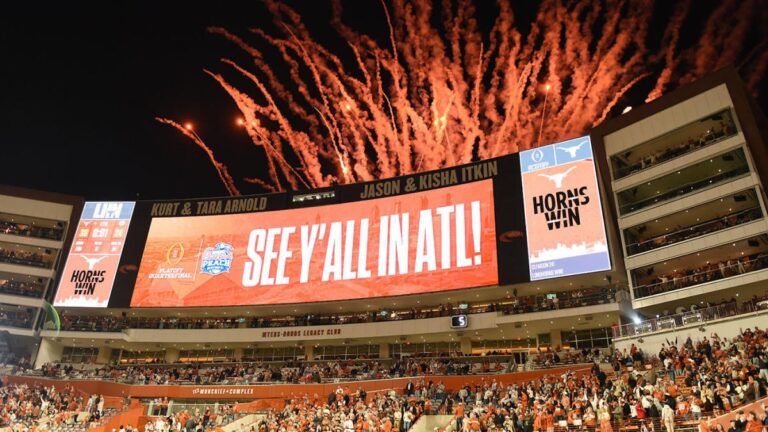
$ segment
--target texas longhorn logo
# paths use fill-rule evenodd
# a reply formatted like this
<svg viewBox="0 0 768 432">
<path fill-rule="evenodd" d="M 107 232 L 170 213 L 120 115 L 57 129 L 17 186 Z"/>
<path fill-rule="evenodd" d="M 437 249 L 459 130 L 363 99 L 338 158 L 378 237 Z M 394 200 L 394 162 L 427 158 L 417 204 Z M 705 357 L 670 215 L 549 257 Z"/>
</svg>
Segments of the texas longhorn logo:
<svg viewBox="0 0 768 432">
<path fill-rule="evenodd" d="M 585 140 L 573 146 L 565 147 L 559 146 L 555 147 L 560 150 L 564 151 L 569 154 L 572 159 L 577 157 L 577 152 L 581 149 L 584 144 L 589 143 L 587 142 L 589 141 Z"/>
<path fill-rule="evenodd" d="M 97 258 L 90 258 L 84 255 L 80 255 L 81 259 L 82 257 L 86 262 L 88 266 L 88 270 L 94 270 L 95 266 L 101 261 L 108 257 L 105 255 L 102 256 Z"/>
<path fill-rule="evenodd" d="M 563 172 L 555 174 L 550 175 L 546 174 L 539 174 L 540 177 L 544 177 L 553 182 L 556 188 L 560 189 L 564 180 L 570 173 L 572 171 L 577 168 L 574 166 Z"/>
</svg>

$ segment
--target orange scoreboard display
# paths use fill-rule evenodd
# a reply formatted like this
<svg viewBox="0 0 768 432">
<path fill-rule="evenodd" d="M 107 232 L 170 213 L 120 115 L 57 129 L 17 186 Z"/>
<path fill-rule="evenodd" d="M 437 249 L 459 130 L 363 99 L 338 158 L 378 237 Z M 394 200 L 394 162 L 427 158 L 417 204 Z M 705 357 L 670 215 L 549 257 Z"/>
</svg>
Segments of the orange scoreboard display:
<svg viewBox="0 0 768 432">
<path fill-rule="evenodd" d="M 158 218 L 152 219 L 130 306 L 144 307 L 273 304 L 342 300 L 423 293 L 498 284 L 492 180 L 476 182 L 416 193 L 363 201 L 258 213 L 208 216 Z"/>
<path fill-rule="evenodd" d="M 63 270 L 54 302 L 54 306 L 81 307 L 106 307 L 109 301 L 134 208 L 135 202 L 86 202 L 77 228 L 66 264 Z"/>
</svg>

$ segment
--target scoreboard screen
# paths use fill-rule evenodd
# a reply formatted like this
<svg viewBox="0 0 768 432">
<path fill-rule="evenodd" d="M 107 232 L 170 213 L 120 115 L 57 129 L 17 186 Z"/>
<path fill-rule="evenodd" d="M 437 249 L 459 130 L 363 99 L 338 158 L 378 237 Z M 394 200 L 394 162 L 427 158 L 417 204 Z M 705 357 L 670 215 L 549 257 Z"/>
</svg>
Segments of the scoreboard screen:
<svg viewBox="0 0 768 432">
<path fill-rule="evenodd" d="M 590 139 L 586 136 L 517 153 L 437 170 L 366 182 L 332 186 L 320 190 L 244 196 L 132 202 L 87 202 L 59 283 L 54 305 L 82 307 L 183 307 L 269 305 L 377 298 L 515 284 L 611 269 L 599 187 Z"/>
<path fill-rule="evenodd" d="M 464 328 L 468 327 L 468 316 L 466 315 L 456 315 L 451 317 L 451 328 Z"/>
<path fill-rule="evenodd" d="M 57 293 L 54 302 L 54 306 L 81 307 L 106 307 L 109 301 L 134 208 L 134 202 L 86 202 L 77 227 L 67 261 L 61 276 Z"/>
</svg>

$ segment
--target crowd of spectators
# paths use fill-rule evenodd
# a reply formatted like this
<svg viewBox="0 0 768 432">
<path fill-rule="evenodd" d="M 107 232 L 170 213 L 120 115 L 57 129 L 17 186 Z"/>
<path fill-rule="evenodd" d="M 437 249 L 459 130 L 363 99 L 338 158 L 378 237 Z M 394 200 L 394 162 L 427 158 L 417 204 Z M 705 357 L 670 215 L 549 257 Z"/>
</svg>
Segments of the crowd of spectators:
<svg viewBox="0 0 768 432">
<path fill-rule="evenodd" d="M 756 328 L 746 330 L 731 340 L 714 336 L 695 342 L 689 339 L 679 346 L 676 342 L 666 344 L 658 354 L 658 367 L 647 370 L 641 366 L 648 360 L 637 347 L 615 352 L 616 374 L 611 376 L 596 363 L 587 374 L 567 373 L 547 376 L 521 384 L 506 384 L 489 375 L 476 385 L 467 385 L 455 392 L 447 392 L 443 383 L 423 379 L 409 384 L 400 395 L 392 392 L 366 397 L 365 393 L 340 387 L 326 398 L 308 395 L 288 401 L 282 411 L 270 412 L 262 422 L 253 427 L 257 431 L 288 430 L 315 431 L 405 431 L 424 413 L 452 413 L 457 431 L 509 431 L 532 432 L 579 429 L 612 432 L 631 423 L 641 432 L 655 431 L 657 426 L 673 432 L 676 424 L 686 421 L 701 432 L 715 431 L 710 418 L 765 396 L 768 375 L 766 331 Z M 731 432 L 759 432 L 768 424 L 764 405 L 762 410 L 740 414 Z M 626 373 L 622 363 L 638 367 Z"/>
<path fill-rule="evenodd" d="M 43 254 L 35 252 L 0 247 L 0 262 L 46 268 L 50 268 L 53 263 L 52 257 L 48 254 Z"/>
<path fill-rule="evenodd" d="M 762 211 L 757 207 L 733 214 L 712 219 L 695 225 L 690 227 L 682 228 L 670 233 L 665 233 L 649 239 L 638 237 L 636 241 L 626 246 L 628 253 L 632 255 L 644 252 L 711 233 L 752 221 L 762 217 Z M 643 231 L 642 227 L 637 231 Z"/>
<path fill-rule="evenodd" d="M 718 125 L 711 128 L 700 135 L 696 136 L 689 136 L 687 140 L 674 144 L 665 145 L 657 151 L 643 156 L 633 163 L 628 163 L 624 160 L 631 156 L 631 151 L 626 153 L 623 158 L 615 157 L 618 166 L 614 173 L 617 179 L 627 176 L 646 168 L 675 158 L 711 144 L 718 141 L 722 138 L 734 135 L 737 131 L 735 123 L 727 116 L 720 114 L 722 119 Z"/>
<path fill-rule="evenodd" d="M 689 391 L 675 401 L 679 416 L 698 420 L 707 412 L 721 413 L 730 411 L 736 407 L 748 402 L 753 402 L 766 395 L 768 384 L 768 340 L 765 330 L 756 327 L 742 331 L 740 335 L 732 339 L 722 338 L 715 334 L 695 342 L 690 337 L 680 346 L 678 340 L 666 342 L 657 355 L 645 353 L 635 345 L 617 355 L 616 366 L 620 363 L 637 366 L 646 363 L 656 363 L 659 367 L 651 371 L 652 379 L 662 379 L 682 383 Z"/>
<path fill-rule="evenodd" d="M 100 395 L 82 396 L 69 386 L 64 386 L 60 391 L 53 387 L 18 385 L 13 384 L 0 388 L 0 427 L 10 427 L 12 431 L 24 431 L 37 430 L 54 432 L 64 430 L 75 432 L 84 431 L 98 424 L 102 417 L 113 411 L 104 409 L 104 397 Z"/>
<path fill-rule="evenodd" d="M 57 222 L 55 227 L 43 227 L 15 222 L 6 220 L 0 220 L 0 233 L 7 234 L 33 237 L 58 241 L 62 239 L 63 233 L 63 225 L 59 222 Z"/>
<path fill-rule="evenodd" d="M 552 418 L 556 415 L 581 425 L 581 415 L 576 415 L 590 401 L 585 392 L 597 389 L 600 377 L 605 380 L 605 375 L 598 373 L 581 379 L 571 372 L 560 376 L 549 375 L 537 380 L 520 385 L 514 384 L 506 385 L 494 378 L 486 380 L 476 385 L 466 385 L 456 392 L 449 392 L 443 382 L 423 379 L 409 382 L 400 395 L 395 390 L 368 395 L 362 388 L 352 392 L 348 387 L 339 387 L 325 398 L 307 395 L 289 400 L 282 411 L 269 412 L 267 417 L 254 426 L 255 431 L 289 430 L 321 432 L 336 431 L 351 432 L 361 430 L 376 432 L 408 431 L 423 414 L 451 414 L 454 418 L 455 431 L 542 431 L 548 428 L 546 413 L 552 404 Z M 564 409 L 554 410 L 555 404 L 565 403 L 568 408 L 567 418 Z M 584 413 L 585 425 L 590 423 L 591 408 Z"/>
<path fill-rule="evenodd" d="M 250 429 L 257 432 L 282 430 L 289 431 L 335 432 L 376 431 L 408 431 L 422 414 L 428 414 L 437 412 L 432 399 L 424 387 L 424 383 L 409 383 L 404 394 L 400 395 L 393 390 L 369 394 L 362 388 L 353 391 L 348 387 L 339 387 L 325 397 L 316 394 L 312 396 L 307 395 L 289 400 L 281 411 L 271 410 Z M 430 383 L 429 393 L 436 398 L 444 397 L 445 389 L 443 385 Z"/>
<path fill-rule="evenodd" d="M 645 353 L 633 344 L 628 351 L 617 352 L 614 369 L 618 370 L 621 363 L 637 367 L 646 363 L 656 363 L 659 368 L 653 368 L 638 378 L 630 374 L 629 383 L 634 379 L 638 384 L 642 382 L 665 382 L 669 384 L 663 392 L 663 399 L 647 388 L 640 396 L 640 405 L 635 408 L 638 418 L 656 417 L 665 410 L 664 404 L 673 412 L 668 414 L 672 419 L 698 421 L 709 415 L 729 412 L 744 404 L 755 401 L 766 396 L 768 388 L 768 338 L 765 330 L 756 328 L 743 330 L 735 339 L 721 338 L 716 334 L 694 342 L 690 337 L 680 345 L 678 340 L 670 341 L 663 345 L 658 354 Z M 749 430 L 759 432 L 766 423 L 765 411 L 746 414 L 739 412 L 743 421 L 750 415 L 763 424 L 759 428 Z M 745 421 L 730 432 L 744 431 Z M 677 384 L 681 385 L 685 391 L 678 391 Z"/>
<path fill-rule="evenodd" d="M 268 371 L 283 382 L 288 374 L 295 382 L 316 381 L 315 375 L 341 378 L 358 374 L 414 377 L 401 392 L 389 391 L 367 395 L 363 389 L 352 390 L 349 383 L 340 383 L 330 395 L 306 395 L 288 400 L 283 410 L 269 412 L 261 422 L 252 426 L 255 431 L 406 431 L 423 414 L 451 414 L 459 431 L 490 431 L 551 432 L 557 427 L 612 432 L 629 423 L 643 432 L 664 428 L 670 432 L 681 422 L 692 424 L 702 432 L 715 432 L 710 418 L 742 407 L 765 396 L 768 388 L 768 333 L 755 326 L 730 339 L 713 334 L 700 340 L 667 341 L 657 353 L 646 353 L 635 345 L 613 354 L 614 372 L 596 362 L 589 372 L 567 372 L 560 375 L 546 374 L 534 380 L 518 384 L 504 384 L 498 375 L 485 375 L 473 385 L 466 385 L 457 391 L 448 391 L 439 377 L 424 376 L 428 373 L 445 373 L 468 358 L 397 362 L 387 367 L 378 362 L 335 362 L 286 364 L 278 369 L 246 364 L 201 368 L 195 367 L 156 368 L 148 366 L 93 370 L 93 376 L 143 384 L 194 382 L 226 383 Z M 160 432 L 187 427 L 210 427 L 234 411 L 183 411 L 167 416 L 159 403 L 161 419 L 149 427 Z M 766 423 L 766 412 L 741 412 L 731 432 L 760 432 Z M 43 369 L 45 375 L 73 377 L 80 372 L 54 365 L 46 365 Z M 91 413 L 93 405 L 74 398 L 75 408 Z M 488 364 L 483 367 L 484 371 L 498 370 L 499 365 Z M 458 366 L 457 374 L 472 373 Z M 22 411 L 12 408 L 16 417 Z"/>
<path fill-rule="evenodd" d="M 323 383 L 440 375 L 488 375 L 521 370 L 531 370 L 598 361 L 607 361 L 607 353 L 599 349 L 565 350 L 558 347 L 553 350 L 541 349 L 536 353 L 529 353 L 526 364 L 518 364 L 510 353 L 489 351 L 481 355 L 463 355 L 459 352 L 421 353 L 425 356 L 405 357 L 401 359 L 370 359 L 362 358 L 343 360 L 295 360 L 260 362 L 244 358 L 223 363 L 185 363 L 163 364 L 153 363 L 108 365 L 101 367 L 90 364 L 47 363 L 37 370 L 25 370 L 27 374 L 59 379 L 97 379 L 137 385 L 247 385 L 273 383 Z"/>
<path fill-rule="evenodd" d="M 155 400 L 152 407 L 155 407 L 154 418 L 145 425 L 144 432 L 163 432 L 209 430 L 227 425 L 241 416 L 237 412 L 237 403 L 220 403 L 212 406 L 196 407 L 188 409 L 182 409 L 172 413 L 168 412 L 168 400 Z"/>
<path fill-rule="evenodd" d="M 43 296 L 45 289 L 45 285 L 42 279 L 32 282 L 27 282 L 0 278 L 0 293 L 24 296 L 27 297 L 40 298 Z"/>
<path fill-rule="evenodd" d="M 657 191 L 654 195 L 652 191 L 641 194 L 640 198 L 637 197 L 640 185 L 618 193 L 618 197 L 620 212 L 623 214 L 636 211 L 658 203 L 674 199 L 711 186 L 720 182 L 749 173 L 749 166 L 745 163 L 737 163 L 730 167 L 721 169 L 709 176 L 702 178 L 698 175 L 688 183 L 672 183 L 674 186 L 670 189 L 663 192 Z M 724 160 L 731 161 L 735 159 L 735 156 L 728 154 L 723 156 Z"/>
<path fill-rule="evenodd" d="M 676 290 L 726 278 L 762 269 L 768 267 L 768 253 L 761 252 L 738 258 L 733 258 L 721 261 L 706 263 L 696 268 L 680 269 L 667 274 L 655 275 L 649 283 L 635 287 L 635 298 L 639 298 Z"/>
<path fill-rule="evenodd" d="M 556 347 L 552 350 L 540 350 L 536 353 L 528 353 L 527 360 L 524 369 L 531 370 L 542 369 L 561 366 L 565 365 L 590 363 L 602 363 L 610 361 L 609 351 L 597 348 L 591 349 L 584 348 L 580 350 L 572 349 L 564 350 L 560 347 Z"/>
<path fill-rule="evenodd" d="M 470 357 L 415 359 L 387 362 L 372 360 L 329 361 L 317 362 L 293 361 L 273 363 L 239 362 L 219 365 L 211 364 L 106 366 L 102 368 L 87 368 L 51 363 L 45 364 L 36 373 L 46 377 L 62 379 L 80 379 L 84 378 L 101 379 L 131 384 L 150 384 L 239 385 L 281 382 L 286 383 L 312 383 L 393 378 L 408 376 L 488 374 L 507 371 L 510 365 L 508 356 L 494 358 L 474 356 Z"/>
<path fill-rule="evenodd" d="M 25 328 L 31 328 L 34 318 L 33 308 L 18 307 L 17 308 L 5 309 L 0 310 L 0 326 L 5 326 Z"/>
<path fill-rule="evenodd" d="M 284 327 L 322 325 L 333 325 L 447 317 L 457 314 L 468 314 L 492 312 L 500 312 L 506 315 L 579 307 L 616 301 L 617 290 L 613 288 L 588 288 L 540 295 L 524 296 L 517 296 L 516 290 L 509 298 L 496 302 L 464 307 L 458 307 L 451 304 L 442 304 L 435 307 L 392 311 L 375 311 L 347 314 L 264 317 L 252 317 L 248 318 L 235 316 L 221 317 L 161 317 L 155 318 L 143 317 L 103 315 L 73 315 L 63 312 L 61 320 L 61 330 L 70 331 L 113 331 L 118 332 L 128 328 L 173 329 L 211 329 Z"/>
</svg>

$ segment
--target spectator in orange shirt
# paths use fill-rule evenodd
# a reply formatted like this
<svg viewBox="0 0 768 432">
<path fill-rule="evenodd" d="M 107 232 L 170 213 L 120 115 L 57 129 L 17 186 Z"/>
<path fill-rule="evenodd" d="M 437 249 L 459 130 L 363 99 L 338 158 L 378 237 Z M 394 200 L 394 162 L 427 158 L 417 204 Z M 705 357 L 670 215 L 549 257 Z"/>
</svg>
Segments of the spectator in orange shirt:
<svg viewBox="0 0 768 432">
<path fill-rule="evenodd" d="M 546 432 L 554 432 L 554 416 L 550 413 L 551 412 L 545 411 L 544 418 L 544 426 L 546 430 Z"/>
<path fill-rule="evenodd" d="M 534 418 L 533 424 L 533 428 L 534 432 L 540 432 L 542 431 L 543 423 L 543 416 L 541 410 L 539 410 L 536 414 Z"/>
<path fill-rule="evenodd" d="M 392 423 L 389 417 L 386 417 L 382 423 L 382 426 L 383 432 L 391 432 L 392 430 Z"/>
<path fill-rule="evenodd" d="M 591 406 L 589 407 L 588 407 L 583 417 L 584 425 L 589 428 L 594 428 L 596 425 L 596 416 Z"/>
<path fill-rule="evenodd" d="M 481 424 L 479 420 L 476 415 L 473 412 L 470 416 L 469 422 L 468 426 L 470 431 L 480 431 L 481 429 Z"/>
<path fill-rule="evenodd" d="M 565 419 L 565 411 L 562 405 L 563 404 L 557 404 L 554 411 L 554 420 L 556 421 L 560 421 Z"/>
<path fill-rule="evenodd" d="M 751 411 L 748 415 L 748 420 L 746 428 L 746 432 L 762 432 L 763 428 L 763 424 L 759 420 L 755 412 Z"/>
<path fill-rule="evenodd" d="M 667 393 L 673 398 L 677 398 L 678 394 L 677 388 L 673 381 L 671 382 L 667 388 Z"/>
<path fill-rule="evenodd" d="M 464 414 L 464 406 L 463 402 L 460 402 L 455 409 L 456 426 L 456 430 L 460 432 L 463 428 Z"/>
<path fill-rule="evenodd" d="M 698 432 L 710 432 L 710 426 L 708 418 L 702 418 L 699 423 L 698 428 Z"/>
</svg>

